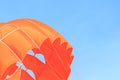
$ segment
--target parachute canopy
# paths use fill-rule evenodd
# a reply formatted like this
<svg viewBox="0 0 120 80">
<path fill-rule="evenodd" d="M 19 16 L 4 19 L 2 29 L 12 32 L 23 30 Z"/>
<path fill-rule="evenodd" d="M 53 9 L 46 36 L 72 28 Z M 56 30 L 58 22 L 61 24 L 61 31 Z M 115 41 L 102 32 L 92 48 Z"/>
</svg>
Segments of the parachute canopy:
<svg viewBox="0 0 120 80">
<path fill-rule="evenodd" d="M 47 25 L 38 21 L 30 19 L 17 19 L 19 20 L 15 20 L 5 23 L 0 23 L 0 80 L 67 80 L 70 73 L 70 66 L 73 59 L 72 50 L 72 48 L 70 44 L 57 32 Z M 41 60 L 40 56 L 42 56 L 43 59 Z"/>
</svg>

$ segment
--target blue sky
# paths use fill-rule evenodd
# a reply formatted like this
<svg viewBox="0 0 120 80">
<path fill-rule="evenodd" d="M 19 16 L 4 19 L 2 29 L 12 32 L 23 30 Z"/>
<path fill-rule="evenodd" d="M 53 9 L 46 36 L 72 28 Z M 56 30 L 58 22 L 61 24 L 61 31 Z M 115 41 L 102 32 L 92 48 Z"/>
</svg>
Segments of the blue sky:
<svg viewBox="0 0 120 80">
<path fill-rule="evenodd" d="M 62 34 L 72 45 L 74 49 L 73 52 L 75 57 L 71 67 L 72 69 L 71 76 L 70 74 L 69 80 L 120 80 L 120 1 L 118 0 L 58 0 L 60 1 L 54 0 L 5 0 L 1 0 L 0 3 L 0 22 L 4 22 L 15 19 L 20 18 L 32 18 L 43 22 L 51 26 L 56 30 Z"/>
</svg>

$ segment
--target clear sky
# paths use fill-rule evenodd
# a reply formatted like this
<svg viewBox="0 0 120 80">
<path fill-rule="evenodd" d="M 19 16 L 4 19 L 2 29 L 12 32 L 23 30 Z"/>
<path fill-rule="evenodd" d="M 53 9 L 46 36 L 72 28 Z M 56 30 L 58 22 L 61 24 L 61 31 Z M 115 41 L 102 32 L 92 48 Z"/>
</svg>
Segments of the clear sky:
<svg viewBox="0 0 120 80">
<path fill-rule="evenodd" d="M 71 76 L 70 74 L 69 80 L 120 80 L 120 0 L 58 0 L 7 0 L 0 0 L 0 22 L 4 22 L 15 19 L 20 18 L 32 18 L 43 22 L 46 23 L 62 34 L 72 45 L 74 49 L 73 52 L 75 57 L 71 67 L 72 69 Z"/>
</svg>

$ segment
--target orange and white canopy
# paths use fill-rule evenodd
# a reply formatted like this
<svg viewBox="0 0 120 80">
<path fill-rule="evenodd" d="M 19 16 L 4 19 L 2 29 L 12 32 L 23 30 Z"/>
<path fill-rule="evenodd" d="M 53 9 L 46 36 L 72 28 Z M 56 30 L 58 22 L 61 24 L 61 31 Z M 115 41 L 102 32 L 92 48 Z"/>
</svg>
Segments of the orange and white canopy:
<svg viewBox="0 0 120 80">
<path fill-rule="evenodd" d="M 70 44 L 57 32 L 47 25 L 42 23 L 35 20 L 29 19 L 17 19 L 19 20 L 15 20 L 5 23 L 0 23 L 0 80 L 67 80 L 68 77 L 70 73 L 70 65 L 72 61 L 73 57 L 72 53 L 72 48 Z M 44 63 L 34 56 L 38 54 L 42 54 L 43 55 L 45 59 L 45 63 Z M 26 72 L 28 71 L 26 70 L 31 70 L 34 74 L 35 78 L 34 78 Z M 29 50 L 32 50 L 34 54 L 34 55 L 27 54 Z M 22 68 L 23 64 L 26 68 L 25 70 L 23 69 Z M 19 65 L 16 64 L 19 63 Z"/>
</svg>

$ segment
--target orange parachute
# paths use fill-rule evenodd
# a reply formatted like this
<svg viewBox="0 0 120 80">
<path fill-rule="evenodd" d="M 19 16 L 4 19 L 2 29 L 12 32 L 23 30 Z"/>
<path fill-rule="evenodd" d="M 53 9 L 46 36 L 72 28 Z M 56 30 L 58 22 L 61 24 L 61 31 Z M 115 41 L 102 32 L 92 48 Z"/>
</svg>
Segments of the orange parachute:
<svg viewBox="0 0 120 80">
<path fill-rule="evenodd" d="M 72 48 L 70 44 L 57 32 L 51 28 L 47 25 L 42 23 L 35 20 L 29 19 L 17 19 L 19 20 L 15 20 L 5 23 L 0 23 L 0 80 L 67 80 L 70 73 L 70 66 L 73 59 L 72 50 Z M 45 59 L 45 63 L 36 57 L 36 55 L 38 55 L 41 54 L 43 55 Z M 29 54 L 30 49 L 33 53 L 34 54 Z M 30 75 L 28 71 L 32 71 Z"/>
</svg>

